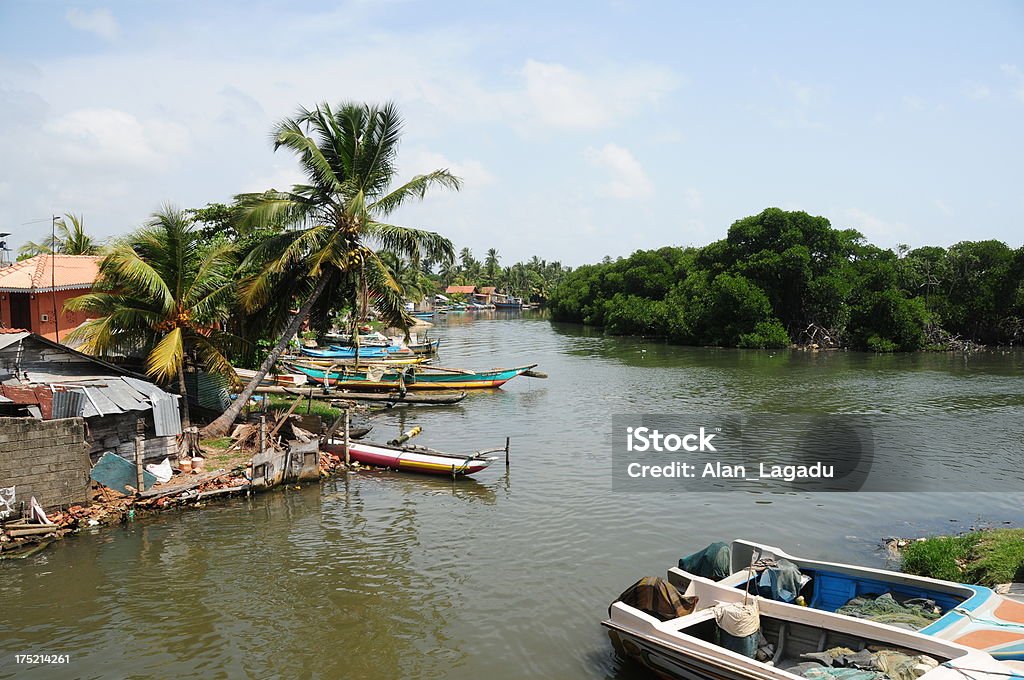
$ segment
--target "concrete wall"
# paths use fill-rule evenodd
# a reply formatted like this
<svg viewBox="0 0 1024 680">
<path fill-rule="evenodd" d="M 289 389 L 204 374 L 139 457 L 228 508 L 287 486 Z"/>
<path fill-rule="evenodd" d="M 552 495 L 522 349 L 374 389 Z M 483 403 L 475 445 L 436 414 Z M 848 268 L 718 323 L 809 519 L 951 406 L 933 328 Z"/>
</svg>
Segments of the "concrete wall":
<svg viewBox="0 0 1024 680">
<path fill-rule="evenodd" d="M 16 487 L 16 503 L 27 502 L 33 495 L 45 509 L 74 504 L 85 504 L 88 500 L 89 475 L 91 468 L 85 436 L 84 420 L 78 418 L 42 421 L 31 418 L 0 418 L 0 487 Z"/>
<path fill-rule="evenodd" d="M 30 320 L 29 327 L 24 329 L 37 333 L 51 340 L 57 340 L 57 332 L 59 329 L 60 341 L 64 341 L 71 330 L 92 317 L 84 312 L 74 312 L 63 309 L 64 302 L 88 292 L 87 288 L 63 291 L 39 293 L 32 291 L 24 291 L 30 295 Z M 10 293 L 0 291 L 0 326 L 13 327 L 10 306 Z M 58 313 L 57 320 L 59 324 L 54 323 L 54 297 Z M 46 322 L 41 321 L 44 314 L 49 318 Z"/>
</svg>

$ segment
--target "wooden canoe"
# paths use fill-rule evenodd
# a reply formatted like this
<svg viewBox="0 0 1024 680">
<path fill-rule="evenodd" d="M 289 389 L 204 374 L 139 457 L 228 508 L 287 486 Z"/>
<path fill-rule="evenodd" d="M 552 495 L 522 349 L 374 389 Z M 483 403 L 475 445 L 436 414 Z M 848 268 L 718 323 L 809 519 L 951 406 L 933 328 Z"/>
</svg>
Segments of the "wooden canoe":
<svg viewBox="0 0 1024 680">
<path fill-rule="evenodd" d="M 474 474 L 488 467 L 496 459 L 478 454 L 450 454 L 419 446 L 395 446 L 366 442 L 349 442 L 349 459 L 361 464 L 407 472 L 438 475 L 462 476 Z M 333 439 L 321 448 L 339 459 L 344 459 L 344 447 L 337 439 Z"/>
<path fill-rule="evenodd" d="M 407 390 L 455 389 L 462 390 L 500 387 L 508 381 L 533 369 L 536 364 L 506 369 L 496 369 L 478 372 L 461 370 L 425 370 L 413 365 L 404 370 L 385 370 L 379 374 L 360 368 L 343 367 L 336 369 L 313 368 L 307 365 L 288 363 L 289 369 L 305 374 L 311 382 L 349 390 L 367 391 L 392 390 L 403 384 Z"/>
</svg>

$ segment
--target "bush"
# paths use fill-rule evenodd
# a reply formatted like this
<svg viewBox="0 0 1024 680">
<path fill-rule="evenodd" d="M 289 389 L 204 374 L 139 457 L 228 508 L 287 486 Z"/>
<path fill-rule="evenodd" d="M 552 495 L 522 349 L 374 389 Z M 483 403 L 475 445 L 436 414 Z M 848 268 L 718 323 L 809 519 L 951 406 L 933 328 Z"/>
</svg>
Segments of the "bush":
<svg viewBox="0 0 1024 680">
<path fill-rule="evenodd" d="M 741 334 L 738 346 L 742 348 L 750 348 L 759 349 L 788 347 L 791 343 L 788 333 L 778 320 L 757 323 L 752 333 Z"/>
<path fill-rule="evenodd" d="M 866 342 L 866 348 L 871 351 L 885 353 L 892 353 L 897 351 L 898 347 L 895 342 L 881 337 L 875 334 L 869 337 Z"/>
</svg>

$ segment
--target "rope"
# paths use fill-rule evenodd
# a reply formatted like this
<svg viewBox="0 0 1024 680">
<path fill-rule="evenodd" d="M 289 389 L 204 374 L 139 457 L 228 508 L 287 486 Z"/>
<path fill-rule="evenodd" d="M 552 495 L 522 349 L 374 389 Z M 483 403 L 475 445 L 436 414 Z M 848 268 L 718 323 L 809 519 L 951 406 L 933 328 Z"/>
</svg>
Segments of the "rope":
<svg viewBox="0 0 1024 680">
<path fill-rule="evenodd" d="M 1016 628 L 1020 629 L 1024 627 L 1021 623 L 1007 622 L 995 619 L 981 618 L 974 617 L 970 611 L 960 607 L 956 607 L 950 611 L 966 616 L 972 623 L 981 623 L 999 627 Z"/>
<path fill-rule="evenodd" d="M 1009 672 L 1011 673 L 986 670 L 964 668 L 952 665 L 951 661 L 940 664 L 944 667 L 947 667 L 960 673 L 971 680 L 978 680 L 974 676 L 970 675 L 967 671 L 993 676 L 1007 677 L 1012 678 L 1019 678 L 1024 677 L 1018 673 Z"/>
</svg>

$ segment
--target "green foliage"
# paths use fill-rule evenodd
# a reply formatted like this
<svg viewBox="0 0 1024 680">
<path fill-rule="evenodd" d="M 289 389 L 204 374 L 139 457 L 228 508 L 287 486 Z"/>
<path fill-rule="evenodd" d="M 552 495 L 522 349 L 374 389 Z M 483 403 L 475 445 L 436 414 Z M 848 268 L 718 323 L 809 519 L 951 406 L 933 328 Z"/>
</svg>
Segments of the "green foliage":
<svg viewBox="0 0 1024 680">
<path fill-rule="evenodd" d="M 657 335 L 682 344 L 778 348 L 803 340 L 808 329 L 817 326 L 846 346 L 880 352 L 911 351 L 925 347 L 926 330 L 937 325 L 977 342 L 1024 342 L 1024 248 L 1014 251 L 997 241 L 964 242 L 947 249 L 930 247 L 895 252 L 865 243 L 861 234 L 851 229 L 834 229 L 825 218 L 770 208 L 757 215 L 738 220 L 730 227 L 727 238 L 698 249 L 667 248 L 636 252 L 628 257 L 581 267 L 563 276 L 548 299 L 553 319 L 606 327 L 607 333 Z"/>
<path fill-rule="evenodd" d="M 68 213 L 63 217 L 57 218 L 54 224 L 54 231 L 53 238 L 41 243 L 29 242 L 24 243 L 19 249 L 18 261 L 37 255 L 54 253 L 68 255 L 98 255 L 103 245 L 85 232 L 83 216 Z"/>
<path fill-rule="evenodd" d="M 999 584 L 1024 580 L 1024 529 L 996 529 L 969 533 L 959 536 L 941 536 L 913 542 L 904 549 L 902 559 L 902 569 L 908 573 L 961 583 L 979 584 L 990 587 Z"/>
<path fill-rule="evenodd" d="M 778 320 L 757 323 L 753 332 L 740 335 L 738 346 L 742 348 L 754 348 L 759 349 L 788 347 L 791 343 L 788 333 Z"/>
</svg>

